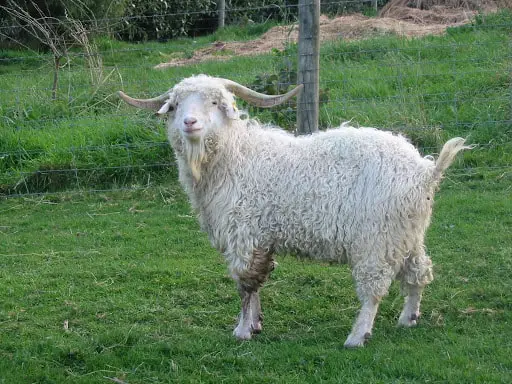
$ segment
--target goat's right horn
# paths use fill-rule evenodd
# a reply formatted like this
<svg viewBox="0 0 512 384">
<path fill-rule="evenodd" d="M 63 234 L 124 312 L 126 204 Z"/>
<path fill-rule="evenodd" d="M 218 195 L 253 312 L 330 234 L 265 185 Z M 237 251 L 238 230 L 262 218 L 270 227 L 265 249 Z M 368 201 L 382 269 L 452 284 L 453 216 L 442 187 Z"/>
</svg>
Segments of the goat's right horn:
<svg viewBox="0 0 512 384">
<path fill-rule="evenodd" d="M 127 103 L 135 107 L 144 109 L 148 109 L 152 110 L 157 111 L 163 106 L 169 97 L 169 93 L 167 92 L 157 97 L 148 99 L 136 99 L 131 97 L 127 95 L 123 92 L 119 90 L 118 95 Z"/>
<path fill-rule="evenodd" d="M 301 84 L 285 94 L 279 95 L 268 95 L 257 92 L 231 80 L 224 79 L 220 79 L 223 83 L 227 90 L 231 91 L 232 93 L 251 104 L 259 107 L 268 108 L 282 104 L 299 93 L 303 89 L 303 85 Z"/>
</svg>

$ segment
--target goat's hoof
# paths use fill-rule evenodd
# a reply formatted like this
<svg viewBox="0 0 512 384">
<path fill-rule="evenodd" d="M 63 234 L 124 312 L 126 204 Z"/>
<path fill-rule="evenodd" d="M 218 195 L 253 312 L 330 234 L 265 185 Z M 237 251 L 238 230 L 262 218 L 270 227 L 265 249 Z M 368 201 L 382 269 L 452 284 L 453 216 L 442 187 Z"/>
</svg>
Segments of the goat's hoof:
<svg viewBox="0 0 512 384">
<path fill-rule="evenodd" d="M 371 338 L 371 333 L 368 332 L 363 335 L 356 335 L 350 334 L 344 344 L 345 349 L 346 348 L 357 348 L 364 347 L 365 343 Z"/>
<path fill-rule="evenodd" d="M 237 340 L 243 341 L 246 340 L 250 340 L 252 336 L 250 331 L 249 330 L 239 329 L 238 327 L 234 330 L 233 334 Z"/>
<path fill-rule="evenodd" d="M 413 327 L 417 325 L 417 322 L 420 316 L 419 312 L 417 313 L 413 313 L 409 315 L 405 314 L 402 314 L 399 319 L 398 324 L 400 326 L 409 327 Z"/>
<path fill-rule="evenodd" d="M 258 334 L 262 332 L 262 324 L 261 322 L 257 322 L 257 323 L 252 325 L 251 330 L 253 334 Z"/>
</svg>

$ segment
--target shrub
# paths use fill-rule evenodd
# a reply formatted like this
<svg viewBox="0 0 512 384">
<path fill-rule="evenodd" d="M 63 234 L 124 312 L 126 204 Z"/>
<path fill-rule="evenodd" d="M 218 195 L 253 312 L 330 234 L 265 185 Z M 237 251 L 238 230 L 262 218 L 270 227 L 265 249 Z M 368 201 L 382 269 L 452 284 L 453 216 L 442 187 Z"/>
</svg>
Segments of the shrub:
<svg viewBox="0 0 512 384">
<path fill-rule="evenodd" d="M 124 26 L 118 35 L 123 39 L 133 41 L 158 40 L 164 40 L 180 36 L 201 35 L 211 32 L 216 28 L 217 22 L 216 3 L 212 0 L 129 0 L 126 5 L 123 21 Z"/>
<path fill-rule="evenodd" d="M 298 12 L 298 0 L 226 0 L 226 6 L 227 10 L 226 15 L 226 24 L 244 24 L 248 22 L 263 23 L 268 20 L 272 20 L 280 22 L 286 22 L 293 21 L 297 18 Z"/>
<path fill-rule="evenodd" d="M 85 0 L 77 1 L 55 0 L 11 0 L 0 2 L 0 26 L 4 32 L 0 36 L 0 47 L 16 46 L 21 44 L 35 49 L 46 48 L 30 31 L 30 21 L 15 16 L 9 10 L 22 9 L 30 17 L 38 20 L 48 28 L 53 28 L 52 33 L 56 35 L 66 35 L 66 20 L 80 20 L 88 31 L 103 32 L 108 31 L 110 22 L 123 15 L 126 0 L 111 0 L 107 2 L 100 0 Z M 45 23 L 42 19 L 47 18 Z"/>
<path fill-rule="evenodd" d="M 297 64 L 296 60 L 297 54 L 297 44 L 289 44 L 283 51 L 273 50 L 275 61 L 274 69 L 271 73 L 265 72 L 257 75 L 253 83 L 248 87 L 258 92 L 270 95 L 274 95 L 286 93 L 296 86 L 297 82 Z M 290 99 L 287 103 L 273 108 L 267 112 L 271 114 L 273 121 L 278 125 L 288 130 L 295 130 L 296 122 L 297 99 Z M 319 104 L 321 106 L 329 102 L 329 89 L 324 88 L 319 90 Z M 253 107 L 249 106 L 249 109 L 254 111 L 263 112 L 261 108 Z"/>
<path fill-rule="evenodd" d="M 262 23 L 268 20 L 272 20 L 280 22 L 286 22 L 295 21 L 298 16 L 298 0 L 227 0 L 226 3 L 228 23 L 234 24 L 244 23 L 250 20 L 256 23 Z M 330 16 L 334 16 L 345 13 L 362 12 L 366 12 L 370 8 L 372 4 L 370 0 L 363 1 L 345 0 L 334 1 L 324 0 L 321 3 L 321 13 Z M 378 6 L 381 7 L 389 0 L 378 0 Z"/>
</svg>

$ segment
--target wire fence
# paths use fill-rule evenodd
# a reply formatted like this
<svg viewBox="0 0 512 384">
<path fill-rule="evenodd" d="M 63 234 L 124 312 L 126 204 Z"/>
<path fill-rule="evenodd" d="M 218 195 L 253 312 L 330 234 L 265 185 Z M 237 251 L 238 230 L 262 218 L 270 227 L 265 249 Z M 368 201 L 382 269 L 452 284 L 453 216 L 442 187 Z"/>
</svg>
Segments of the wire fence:
<svg viewBox="0 0 512 384">
<path fill-rule="evenodd" d="M 96 191 L 147 188 L 174 180 L 177 172 L 172 151 L 166 140 L 165 121 L 145 112 L 131 110 L 118 100 L 115 92 L 121 89 L 136 97 L 151 97 L 162 93 L 184 77 L 200 73 L 231 79 L 263 93 L 281 93 L 297 82 L 297 27 L 291 19 L 255 23 L 238 19 L 220 31 L 210 31 L 218 13 L 190 9 L 187 14 L 196 14 L 198 20 L 187 38 L 169 38 L 137 43 L 121 41 L 102 27 L 84 41 L 66 41 L 65 52 L 56 63 L 55 53 L 43 46 L 18 49 L 6 46 L 0 53 L 0 196 L 20 196 L 67 191 Z M 320 128 L 336 127 L 345 120 L 356 126 L 372 126 L 404 133 L 426 154 L 435 154 L 446 139 L 459 134 L 478 146 L 449 171 L 449 178 L 469 184 L 484 181 L 483 188 L 499 188 L 507 194 L 512 193 L 512 16 L 506 10 L 488 14 L 466 9 L 449 19 L 444 12 L 435 20 L 431 11 L 420 21 L 418 9 L 408 17 L 376 17 L 371 11 L 374 1 L 363 2 L 322 2 L 322 7 L 355 3 L 367 5 L 366 13 L 322 16 L 320 24 Z M 293 102 L 274 111 L 264 111 L 243 104 L 251 116 L 294 131 L 297 104 Z M 258 12 L 271 14 L 275 6 L 226 9 L 226 20 L 234 20 L 230 12 L 240 15 Z M 82 19 L 82 25 L 123 25 L 125 18 Z M 6 42 L 10 32 L 19 29 L 19 25 L 1 25 L 0 34 Z M 180 18 L 183 12 L 142 15 L 146 18 Z M 282 14 L 295 15 L 297 4 L 289 4 Z M 46 23 L 59 23 L 53 18 Z"/>
</svg>

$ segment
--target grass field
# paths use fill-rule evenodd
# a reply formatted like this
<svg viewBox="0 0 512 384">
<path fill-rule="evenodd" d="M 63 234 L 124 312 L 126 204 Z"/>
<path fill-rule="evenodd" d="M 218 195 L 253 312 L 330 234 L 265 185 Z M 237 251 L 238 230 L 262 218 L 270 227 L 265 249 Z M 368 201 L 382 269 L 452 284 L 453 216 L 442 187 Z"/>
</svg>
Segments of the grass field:
<svg viewBox="0 0 512 384">
<path fill-rule="evenodd" d="M 435 214 L 426 245 L 434 261 L 436 280 L 426 289 L 420 325 L 414 330 L 395 327 L 402 303 L 396 284 L 382 304 L 370 344 L 364 350 L 346 350 L 342 347 L 358 308 L 348 267 L 297 260 L 290 256 L 278 259 L 279 265 L 261 294 L 265 316 L 263 333 L 250 342 L 236 342 L 231 335 L 240 301 L 221 256 L 212 250 L 198 226 L 179 187 L 172 186 L 144 191 L 86 195 L 63 195 L 2 201 L 0 212 L 1 262 L 0 319 L 0 383 L 108 383 L 113 377 L 128 383 L 233 383 L 237 382 L 258 383 L 428 383 L 506 383 L 512 381 L 512 299 L 510 295 L 512 268 L 512 242 L 510 237 L 512 200 L 503 198 L 505 191 L 470 187 L 445 180 L 436 201 Z"/>
<path fill-rule="evenodd" d="M 0 198 L 0 384 L 53 383 L 508 383 L 512 382 L 512 159 L 511 48 L 512 14 L 504 12 L 475 21 L 474 25 L 450 30 L 445 36 L 406 40 L 389 35 L 359 42 L 333 42 L 322 46 L 322 88 L 329 88 L 329 102 L 322 106 L 321 126 L 326 127 L 351 118 L 355 124 L 379 126 L 406 132 L 425 153 L 436 153 L 442 141 L 454 135 L 464 135 L 479 146 L 460 157 L 443 182 L 437 196 L 432 224 L 427 237 L 427 248 L 434 262 L 435 281 L 426 288 L 420 324 L 415 330 L 395 327 L 402 305 L 398 285 L 393 285 L 377 316 L 373 338 L 365 349 L 347 350 L 342 347 L 359 307 L 348 268 L 283 257 L 263 290 L 264 332 L 249 342 L 236 342 L 231 335 L 239 309 L 239 298 L 221 255 L 211 248 L 177 183 L 172 152 L 166 142 L 162 121 L 122 105 L 114 95 L 118 88 L 138 97 L 159 95 L 180 78 L 199 72 L 225 77 L 250 85 L 258 74 L 282 69 L 283 56 L 272 54 L 160 71 L 150 69 L 166 55 L 190 55 L 191 50 L 218 40 L 253 38 L 269 27 L 231 28 L 214 36 L 140 45 L 127 44 L 104 38 L 98 41 L 107 78 L 95 87 L 79 54 L 62 70 L 58 100 L 50 100 L 51 57 L 31 52 L 2 51 L 0 70 L 0 195 L 21 194 L 20 198 Z M 275 118 L 285 124 L 289 116 L 251 110 L 264 122 Z M 294 58 L 294 46 L 287 49 Z"/>
</svg>

